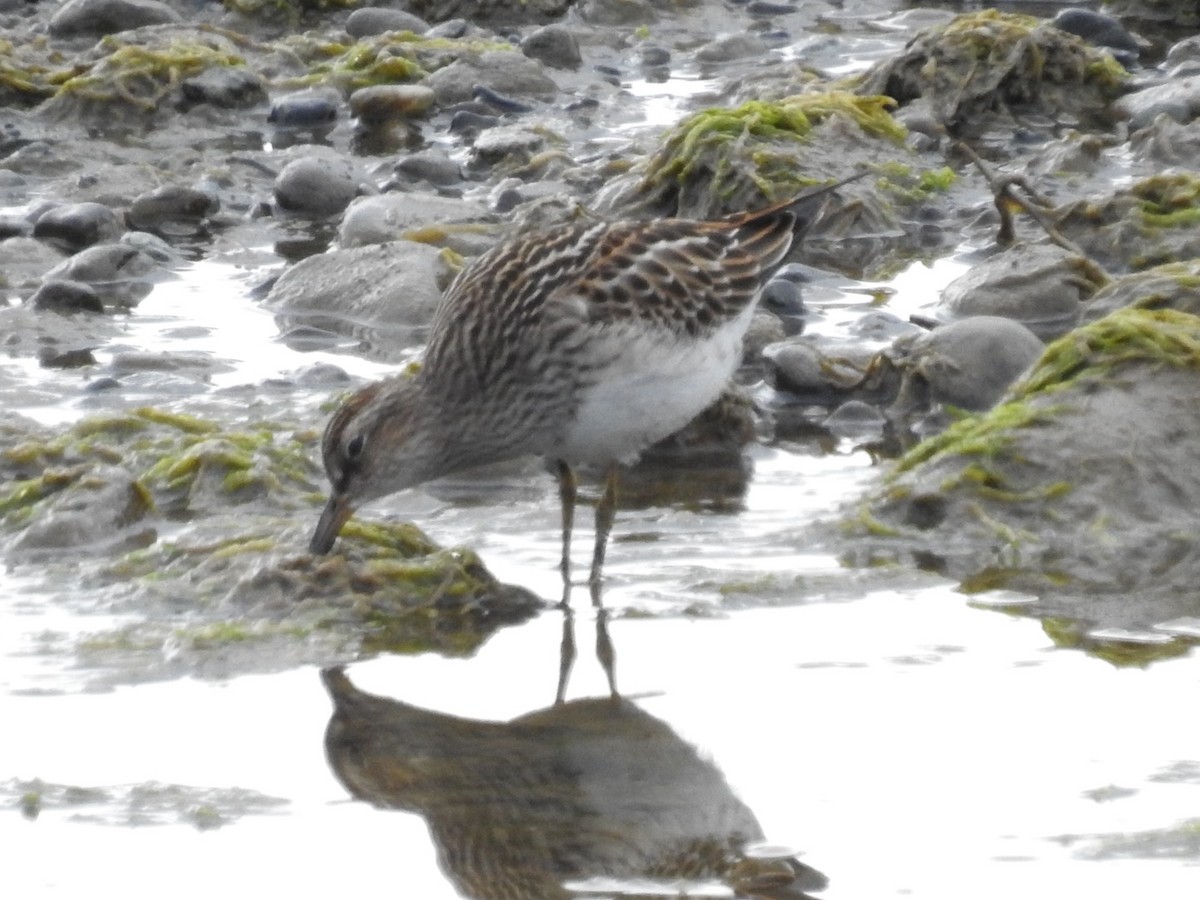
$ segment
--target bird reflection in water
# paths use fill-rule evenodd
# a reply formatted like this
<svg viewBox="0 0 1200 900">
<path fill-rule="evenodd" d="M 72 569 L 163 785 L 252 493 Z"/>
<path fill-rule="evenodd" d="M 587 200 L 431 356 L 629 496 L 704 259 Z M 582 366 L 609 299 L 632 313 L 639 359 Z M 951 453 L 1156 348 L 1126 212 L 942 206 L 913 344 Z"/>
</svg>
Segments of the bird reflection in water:
<svg viewBox="0 0 1200 900">
<path fill-rule="evenodd" d="M 788 855 L 753 852 L 752 845 L 764 837 L 752 811 L 733 794 L 720 771 L 662 722 L 620 697 L 572 700 L 501 723 L 462 719 L 358 691 L 339 667 L 321 673 L 335 706 L 324 740 L 331 770 L 354 797 L 381 807 L 416 812 L 427 821 L 444 872 L 464 896 L 485 900 L 553 900 L 589 896 L 588 879 L 618 880 L 624 889 L 605 884 L 604 896 L 687 896 L 684 879 L 709 897 L 715 887 L 726 897 L 798 899 L 826 886 L 825 876 Z"/>
</svg>

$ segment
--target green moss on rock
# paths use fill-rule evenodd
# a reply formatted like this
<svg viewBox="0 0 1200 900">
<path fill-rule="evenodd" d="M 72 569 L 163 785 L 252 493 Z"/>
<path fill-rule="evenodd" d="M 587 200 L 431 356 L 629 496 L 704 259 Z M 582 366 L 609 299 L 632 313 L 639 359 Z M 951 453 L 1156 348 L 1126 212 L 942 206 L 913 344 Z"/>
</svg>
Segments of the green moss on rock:
<svg viewBox="0 0 1200 900">
<path fill-rule="evenodd" d="M 788 196 L 817 182 L 804 176 L 796 158 L 810 140 L 815 126 L 837 116 L 852 122 L 866 135 L 902 144 L 906 131 L 887 111 L 893 103 L 886 97 L 865 97 L 839 91 L 795 96 L 777 102 L 751 101 L 736 108 L 714 108 L 692 115 L 674 128 L 649 162 L 643 179 L 643 190 L 654 192 L 672 184 L 684 189 L 699 184 L 722 200 L 748 209 L 756 204 L 743 198 L 748 180 L 758 195 L 758 203 Z"/>
</svg>

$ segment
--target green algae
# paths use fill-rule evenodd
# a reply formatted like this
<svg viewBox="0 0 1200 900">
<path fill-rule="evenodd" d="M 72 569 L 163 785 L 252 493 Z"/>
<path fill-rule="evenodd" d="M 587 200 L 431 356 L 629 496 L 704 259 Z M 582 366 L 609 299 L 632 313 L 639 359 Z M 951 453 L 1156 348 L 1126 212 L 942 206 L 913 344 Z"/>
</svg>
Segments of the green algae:
<svg viewBox="0 0 1200 900">
<path fill-rule="evenodd" d="M 23 41 L 18 45 L 7 39 L 0 39 L 0 100 L 7 106 L 33 106 L 54 95 L 59 85 L 71 75 L 70 69 L 63 67 L 57 53 L 49 50 L 45 36 L 39 36 Z"/>
<path fill-rule="evenodd" d="M 1191 228 L 1200 224 L 1200 176 L 1190 173 L 1180 173 L 1165 175 L 1157 175 L 1141 180 L 1132 186 L 1131 192 L 1138 202 L 1138 211 L 1142 222 L 1146 227 L 1156 229 Z"/>
<path fill-rule="evenodd" d="M 1185 655 L 1195 646 L 1194 642 L 1180 638 L 1157 640 L 1126 640 L 1102 636 L 1098 637 L 1092 633 L 1087 623 L 1075 619 L 1051 616 L 1042 619 L 1042 629 L 1057 647 L 1082 650 L 1119 668 L 1144 667 L 1158 661 L 1175 658 Z"/>
<path fill-rule="evenodd" d="M 1073 331 L 1049 345 L 1029 375 L 1013 387 L 1012 394 L 1018 399 L 1064 388 L 1081 378 L 1104 379 L 1118 366 L 1133 363 L 1142 363 L 1200 369 L 1200 318 L 1188 313 L 1167 309 L 1135 309 L 1120 310 Z"/>
<path fill-rule="evenodd" d="M 367 37 L 350 44 L 318 38 L 312 35 L 292 35 L 279 42 L 280 49 L 309 66 L 305 74 L 281 80 L 281 85 L 291 88 L 333 87 L 346 94 L 363 87 L 417 82 L 460 57 L 495 50 L 514 52 L 512 45 L 476 39 L 429 38 L 409 32 L 389 32 Z"/>
<path fill-rule="evenodd" d="M 974 456 L 988 459 L 1009 450 L 1017 432 L 1047 422 L 1063 410 L 1061 406 L 1042 401 L 1036 404 L 1029 401 L 1066 389 L 1081 379 L 1103 380 L 1110 377 L 1114 368 L 1125 364 L 1144 363 L 1200 368 L 1200 318 L 1173 310 L 1124 309 L 1075 330 L 1049 344 L 1029 374 L 1010 389 L 1007 401 L 984 413 L 958 420 L 941 433 L 919 443 L 897 461 L 890 479 L 944 455 Z M 981 470 L 967 467 L 945 486 L 947 490 L 969 479 L 996 489 L 997 482 L 979 478 Z M 1051 500 L 1070 489 L 1060 481 L 1041 488 L 1037 495 Z"/>
<path fill-rule="evenodd" d="M 772 200 L 816 183 L 799 173 L 796 159 L 811 139 L 815 128 L 831 118 L 840 117 L 855 123 L 864 135 L 902 145 L 906 131 L 888 112 L 895 102 L 883 96 L 861 96 L 842 91 L 797 95 L 777 102 L 754 100 L 735 108 L 712 108 L 690 116 L 669 132 L 662 146 L 649 161 L 643 180 L 643 190 L 671 183 L 707 182 L 714 197 L 728 197 L 740 188 L 746 178 L 751 181 L 762 196 Z"/>
<path fill-rule="evenodd" d="M 47 113 L 61 117 L 74 115 L 111 116 L 119 110 L 139 115 L 154 114 L 177 92 L 180 82 L 213 67 L 245 67 L 245 58 L 196 40 L 175 40 L 154 47 L 125 42 L 119 37 L 110 35 L 102 38 L 98 46 L 106 55 L 61 81 L 56 94 L 43 106 Z"/>
<path fill-rule="evenodd" d="M 902 106 L 919 98 L 928 103 L 934 116 L 952 133 L 985 129 L 998 113 L 1030 111 L 1053 113 L 1060 111 L 1103 120 L 1109 113 L 1108 104 L 1122 92 L 1129 75 L 1110 54 L 1035 17 L 987 9 L 958 15 L 948 23 L 935 25 L 919 32 L 900 53 L 873 67 L 861 80 L 858 89 L 865 93 L 890 95 Z"/>
</svg>

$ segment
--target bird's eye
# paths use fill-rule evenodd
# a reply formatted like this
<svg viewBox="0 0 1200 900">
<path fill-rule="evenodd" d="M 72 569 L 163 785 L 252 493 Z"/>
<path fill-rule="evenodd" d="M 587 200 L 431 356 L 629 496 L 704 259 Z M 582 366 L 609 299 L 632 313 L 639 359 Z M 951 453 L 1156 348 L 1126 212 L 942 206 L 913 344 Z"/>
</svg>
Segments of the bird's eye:
<svg viewBox="0 0 1200 900">
<path fill-rule="evenodd" d="M 346 450 L 347 458 L 352 461 L 357 460 L 361 455 L 365 447 L 365 438 L 361 433 L 350 440 L 346 446 Z"/>
</svg>

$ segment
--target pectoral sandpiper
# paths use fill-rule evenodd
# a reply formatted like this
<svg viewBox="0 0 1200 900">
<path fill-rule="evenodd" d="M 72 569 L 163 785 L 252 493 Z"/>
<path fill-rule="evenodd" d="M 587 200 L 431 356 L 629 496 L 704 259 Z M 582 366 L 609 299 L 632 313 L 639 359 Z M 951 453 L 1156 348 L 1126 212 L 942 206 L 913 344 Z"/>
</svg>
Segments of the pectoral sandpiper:
<svg viewBox="0 0 1200 900">
<path fill-rule="evenodd" d="M 562 575 L 566 605 L 570 583 L 570 543 L 577 489 L 572 463 L 594 464 L 607 469 L 605 486 L 596 510 L 595 540 L 589 583 L 597 606 L 606 547 L 616 508 L 617 466 L 682 427 L 716 399 L 740 362 L 741 344 L 763 285 L 783 260 L 798 233 L 811 224 L 827 194 L 845 181 L 758 210 L 709 221 L 673 219 L 584 223 L 511 239 L 486 252 L 455 280 L 437 309 L 420 371 L 369 384 L 349 397 L 328 422 L 321 448 L 332 491 L 309 546 L 312 553 L 329 552 L 345 520 L 364 503 L 467 467 L 533 454 L 556 464 L 562 508 Z"/>
</svg>

